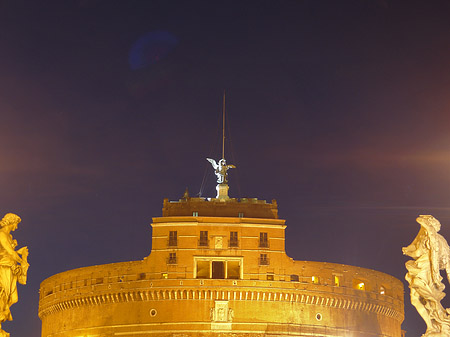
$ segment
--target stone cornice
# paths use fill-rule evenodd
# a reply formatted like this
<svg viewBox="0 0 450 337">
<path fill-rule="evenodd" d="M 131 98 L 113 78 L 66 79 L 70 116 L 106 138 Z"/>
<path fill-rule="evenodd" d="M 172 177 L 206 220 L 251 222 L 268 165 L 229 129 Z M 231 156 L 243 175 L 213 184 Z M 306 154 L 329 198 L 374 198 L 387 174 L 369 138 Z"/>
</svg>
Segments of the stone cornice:
<svg viewBox="0 0 450 337">
<path fill-rule="evenodd" d="M 382 301 L 345 295 L 320 293 L 306 290 L 292 290 L 284 291 L 277 289 L 260 289 L 245 290 L 233 288 L 218 290 L 207 288 L 203 289 L 185 288 L 175 288 L 125 289 L 121 291 L 106 293 L 81 296 L 75 296 L 65 299 L 57 299 L 39 307 L 39 317 L 42 319 L 47 316 L 60 311 L 87 306 L 94 306 L 117 303 L 146 301 L 183 300 L 219 300 L 244 301 L 289 302 L 307 305 L 314 305 L 344 310 L 351 310 L 364 311 L 389 317 L 401 322 L 404 320 L 403 308 L 395 308 L 396 305 Z"/>
</svg>

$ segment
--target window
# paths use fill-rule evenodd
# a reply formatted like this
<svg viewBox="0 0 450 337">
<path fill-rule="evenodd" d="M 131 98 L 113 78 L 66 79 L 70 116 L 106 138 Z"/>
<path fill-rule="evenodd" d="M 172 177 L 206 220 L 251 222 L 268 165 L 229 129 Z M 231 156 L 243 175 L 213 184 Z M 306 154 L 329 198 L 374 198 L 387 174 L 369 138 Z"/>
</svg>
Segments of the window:
<svg viewBox="0 0 450 337">
<path fill-rule="evenodd" d="M 169 234 L 169 240 L 168 245 L 171 246 L 177 246 L 177 231 L 170 231 Z"/>
<path fill-rule="evenodd" d="M 267 254 L 260 254 L 259 263 L 259 265 L 269 265 L 269 260 L 267 256 Z"/>
<path fill-rule="evenodd" d="M 199 246 L 204 247 L 208 247 L 209 245 L 208 235 L 208 231 L 200 231 L 200 235 Z"/>
<path fill-rule="evenodd" d="M 352 280 L 352 288 L 354 289 L 366 291 L 371 289 L 368 289 L 368 283 L 363 279 L 356 278 Z"/>
<path fill-rule="evenodd" d="M 354 289 L 363 290 L 363 291 L 366 290 L 366 285 L 364 281 L 359 279 L 354 279 L 353 282 L 353 287 Z"/>
<path fill-rule="evenodd" d="M 274 274 L 267 274 L 266 278 L 268 279 L 266 280 L 273 281 L 274 279 Z"/>
<path fill-rule="evenodd" d="M 291 274 L 293 275 L 290 275 L 290 281 L 293 282 L 299 282 L 299 276 L 295 274 Z"/>
<path fill-rule="evenodd" d="M 215 279 L 223 279 L 225 278 L 225 274 L 224 261 L 212 261 L 212 278 Z"/>
<path fill-rule="evenodd" d="M 269 247 L 268 238 L 267 232 L 261 232 L 260 234 L 259 247 L 262 248 L 267 248 Z"/>
<path fill-rule="evenodd" d="M 194 211 L 193 213 L 193 217 L 198 217 L 198 212 Z"/>
<path fill-rule="evenodd" d="M 197 261 L 197 278 L 203 279 L 210 278 L 210 261 Z"/>
<path fill-rule="evenodd" d="M 168 279 L 168 273 L 162 273 L 162 279 Z"/>
<path fill-rule="evenodd" d="M 230 232 L 229 247 L 237 247 L 239 246 L 238 241 L 238 232 Z"/>
<path fill-rule="evenodd" d="M 314 284 L 318 284 L 319 282 L 319 277 L 315 276 L 312 276 L 312 281 Z"/>
<path fill-rule="evenodd" d="M 176 264 L 177 262 L 177 258 L 176 253 L 169 253 L 169 256 L 167 260 L 167 264 Z"/>
<path fill-rule="evenodd" d="M 215 257 L 201 257 L 197 258 L 194 258 L 195 272 L 195 277 L 201 279 L 241 279 L 241 274 L 242 258 L 233 258 L 229 257 L 225 258 Z"/>
<path fill-rule="evenodd" d="M 381 295 L 385 295 L 386 292 L 385 287 L 381 286 L 380 287 L 380 293 Z"/>
<path fill-rule="evenodd" d="M 239 211 L 238 216 L 239 218 L 243 218 L 244 217 L 244 213 L 240 212 Z"/>
<path fill-rule="evenodd" d="M 240 261 L 227 261 L 226 266 L 227 264 L 227 278 L 230 279 L 240 279 Z"/>
<path fill-rule="evenodd" d="M 339 276 L 335 275 L 334 276 L 334 285 L 337 287 L 341 286 L 340 285 L 340 280 Z"/>
</svg>

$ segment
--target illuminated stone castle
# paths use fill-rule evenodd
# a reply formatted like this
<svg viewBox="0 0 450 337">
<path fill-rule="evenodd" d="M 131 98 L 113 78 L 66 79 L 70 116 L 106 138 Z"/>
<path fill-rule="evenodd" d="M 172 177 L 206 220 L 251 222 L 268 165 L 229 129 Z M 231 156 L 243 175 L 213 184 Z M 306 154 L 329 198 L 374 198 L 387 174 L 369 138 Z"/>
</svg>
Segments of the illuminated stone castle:
<svg viewBox="0 0 450 337">
<path fill-rule="evenodd" d="M 403 285 L 398 279 L 377 271 L 346 265 L 322 262 L 296 261 L 285 254 L 285 220 L 279 219 L 276 201 L 268 203 L 262 200 L 229 198 L 226 178 L 218 186 L 216 199 L 192 198 L 187 193 L 178 201 L 164 200 L 162 217 L 153 218 L 152 247 L 151 254 L 143 260 L 87 267 L 68 271 L 55 275 L 42 282 L 40 289 L 39 316 L 42 321 L 42 337 L 101 337 L 124 336 L 198 337 L 327 336 L 365 337 L 369 336 L 402 337 L 401 324 L 404 318 Z"/>
</svg>

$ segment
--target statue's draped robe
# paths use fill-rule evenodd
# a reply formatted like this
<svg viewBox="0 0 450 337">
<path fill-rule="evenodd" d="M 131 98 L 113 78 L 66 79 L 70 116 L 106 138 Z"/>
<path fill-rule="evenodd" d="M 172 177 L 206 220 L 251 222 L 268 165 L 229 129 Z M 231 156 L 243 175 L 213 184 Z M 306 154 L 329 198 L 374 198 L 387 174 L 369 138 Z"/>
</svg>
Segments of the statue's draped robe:
<svg viewBox="0 0 450 337">
<path fill-rule="evenodd" d="M 445 287 L 442 282 L 442 278 L 439 272 L 439 266 L 441 263 L 439 256 L 436 256 L 433 248 L 439 247 L 446 242 L 444 238 L 435 232 L 431 239 L 427 234 L 423 227 L 412 244 L 416 246 L 416 250 L 412 256 L 416 259 L 408 261 L 405 264 L 408 271 L 405 277 L 409 284 L 411 289 L 415 291 L 420 297 L 420 300 L 424 305 L 431 319 L 442 324 L 449 325 L 449 319 L 446 311 L 442 306 L 440 302 L 446 295 L 443 291 Z M 411 297 L 415 295 L 411 291 Z"/>
<path fill-rule="evenodd" d="M 7 320 L 12 320 L 12 316 L 9 307 L 18 301 L 17 285 L 18 277 L 21 273 L 20 267 L 16 263 L 8 251 L 4 247 L 0 245 L 0 322 L 3 322 Z M 6 241 L 13 250 L 13 240 L 11 235 L 0 232 L 0 235 L 6 236 Z"/>
</svg>

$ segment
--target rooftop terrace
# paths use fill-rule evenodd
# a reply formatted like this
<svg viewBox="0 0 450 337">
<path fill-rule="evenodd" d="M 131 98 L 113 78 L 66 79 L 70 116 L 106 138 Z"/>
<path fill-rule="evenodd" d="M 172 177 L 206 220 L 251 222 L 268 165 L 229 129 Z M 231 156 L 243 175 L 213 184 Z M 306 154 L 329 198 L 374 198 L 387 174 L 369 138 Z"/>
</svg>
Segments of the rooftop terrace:
<svg viewBox="0 0 450 337">
<path fill-rule="evenodd" d="M 186 196 L 177 201 L 169 201 L 168 199 L 164 199 L 162 212 L 163 217 L 180 216 L 201 216 L 224 217 L 238 217 L 255 218 L 278 219 L 278 215 L 277 202 L 273 199 L 271 203 L 268 203 L 264 200 L 259 200 L 256 198 L 243 198 L 239 199 L 233 198 L 227 199 L 226 201 L 213 198 L 193 198 Z"/>
</svg>

